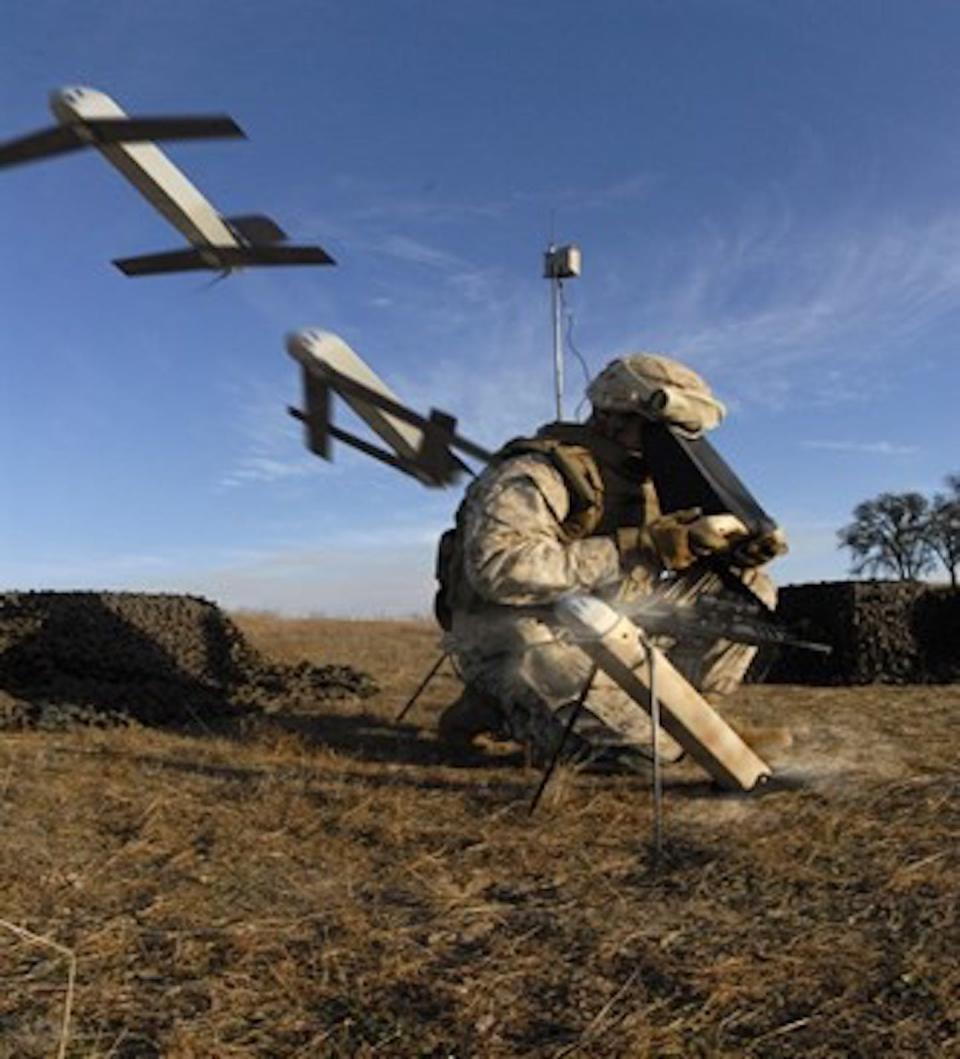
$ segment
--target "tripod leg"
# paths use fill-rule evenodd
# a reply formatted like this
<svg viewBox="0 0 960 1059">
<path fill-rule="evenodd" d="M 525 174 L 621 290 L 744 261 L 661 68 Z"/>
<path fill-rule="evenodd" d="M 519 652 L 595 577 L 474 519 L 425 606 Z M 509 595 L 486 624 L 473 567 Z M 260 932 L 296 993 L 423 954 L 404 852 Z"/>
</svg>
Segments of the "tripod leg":
<svg viewBox="0 0 960 1059">
<path fill-rule="evenodd" d="M 528 815 L 532 815 L 536 808 L 555 770 L 570 735 L 584 705 L 587 696 L 598 671 L 598 666 L 594 664 L 580 692 L 566 724 L 556 749 L 543 775 L 529 807 Z"/>
<path fill-rule="evenodd" d="M 663 813 L 662 768 L 659 743 L 661 714 L 656 679 L 656 655 L 652 644 L 646 643 L 649 678 L 649 686 L 651 729 L 651 748 L 653 763 L 653 801 L 654 817 L 653 836 L 654 864 L 658 862 L 662 853 L 663 831 L 662 823 Z"/>
<path fill-rule="evenodd" d="M 433 665 L 413 694 L 395 718 L 395 723 L 400 723 L 414 706 L 416 702 L 439 670 L 441 666 L 448 656 L 448 652 L 444 652 L 440 657 Z"/>
</svg>

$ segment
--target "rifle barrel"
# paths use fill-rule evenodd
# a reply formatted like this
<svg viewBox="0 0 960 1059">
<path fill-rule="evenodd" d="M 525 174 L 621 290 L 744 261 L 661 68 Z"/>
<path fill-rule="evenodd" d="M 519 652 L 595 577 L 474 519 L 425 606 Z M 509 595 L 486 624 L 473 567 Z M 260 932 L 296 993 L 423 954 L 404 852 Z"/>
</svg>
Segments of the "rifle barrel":
<svg viewBox="0 0 960 1059">
<path fill-rule="evenodd" d="M 736 616 L 728 623 L 698 614 L 694 604 L 689 614 L 673 611 L 668 613 L 658 612 L 654 609 L 646 610 L 641 606 L 628 612 L 629 617 L 650 633 L 704 639 L 725 639 L 758 646 L 773 644 L 830 655 L 834 649 L 829 645 L 796 637 L 789 630 L 766 621 L 758 621 L 742 615 Z"/>
</svg>

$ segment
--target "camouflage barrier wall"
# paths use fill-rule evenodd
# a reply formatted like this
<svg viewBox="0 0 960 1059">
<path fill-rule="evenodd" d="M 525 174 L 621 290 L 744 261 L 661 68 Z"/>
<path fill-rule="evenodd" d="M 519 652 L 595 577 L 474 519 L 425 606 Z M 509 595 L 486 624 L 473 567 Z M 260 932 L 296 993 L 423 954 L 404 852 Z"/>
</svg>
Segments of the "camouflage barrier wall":
<svg viewBox="0 0 960 1059">
<path fill-rule="evenodd" d="M 849 581 L 786 586 L 780 590 L 778 613 L 788 624 L 802 631 L 804 637 L 831 643 L 835 650 L 830 657 L 792 649 L 782 649 L 763 678 L 766 683 L 828 684 L 911 683 L 948 683 L 960 681 L 960 595 L 946 587 L 914 582 L 870 581 Z"/>
<path fill-rule="evenodd" d="M 123 592 L 52 592 L 0 593 L 0 727 L 60 727 L 73 723 L 121 723 L 126 720 L 155 725 L 187 723 L 245 712 L 310 707 L 325 700 L 368 696 L 378 690 L 374 679 L 346 665 L 280 664 L 263 658 L 246 640 L 230 619 L 211 602 L 193 596 Z"/>
</svg>

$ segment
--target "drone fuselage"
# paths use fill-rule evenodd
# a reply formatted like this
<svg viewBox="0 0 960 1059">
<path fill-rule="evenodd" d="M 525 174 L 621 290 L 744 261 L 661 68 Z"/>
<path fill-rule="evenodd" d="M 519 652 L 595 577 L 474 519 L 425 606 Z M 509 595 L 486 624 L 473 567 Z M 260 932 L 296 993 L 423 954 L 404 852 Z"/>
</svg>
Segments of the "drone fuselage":
<svg viewBox="0 0 960 1059">
<path fill-rule="evenodd" d="M 241 244 L 215 208 L 155 144 L 148 142 L 99 143 L 91 135 L 90 142 L 188 241 L 201 250 L 206 247 L 238 248 Z M 53 114 L 61 124 L 73 126 L 82 137 L 85 122 L 97 119 L 121 119 L 128 116 L 113 99 L 104 93 L 88 87 L 66 87 L 52 93 L 50 103 Z M 211 253 L 211 265 L 217 265 L 216 253 Z"/>
</svg>

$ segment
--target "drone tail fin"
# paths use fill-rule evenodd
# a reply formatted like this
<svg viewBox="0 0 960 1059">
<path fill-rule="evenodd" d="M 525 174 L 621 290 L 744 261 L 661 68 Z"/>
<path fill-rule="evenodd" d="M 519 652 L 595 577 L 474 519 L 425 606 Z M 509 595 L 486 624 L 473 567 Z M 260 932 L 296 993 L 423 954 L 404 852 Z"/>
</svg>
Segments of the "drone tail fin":
<svg viewBox="0 0 960 1059">
<path fill-rule="evenodd" d="M 287 235 L 272 219 L 264 215 L 244 215 L 225 218 L 226 222 L 234 233 L 247 243 L 256 246 L 275 244 L 286 241 Z"/>
</svg>

